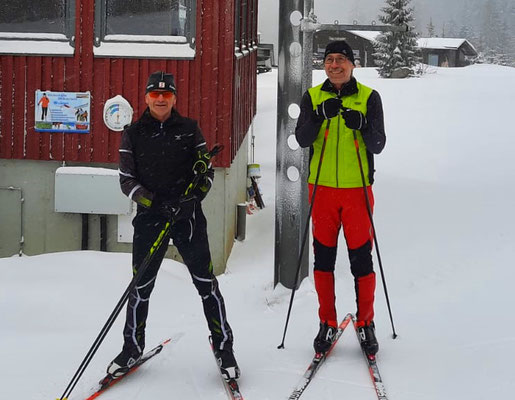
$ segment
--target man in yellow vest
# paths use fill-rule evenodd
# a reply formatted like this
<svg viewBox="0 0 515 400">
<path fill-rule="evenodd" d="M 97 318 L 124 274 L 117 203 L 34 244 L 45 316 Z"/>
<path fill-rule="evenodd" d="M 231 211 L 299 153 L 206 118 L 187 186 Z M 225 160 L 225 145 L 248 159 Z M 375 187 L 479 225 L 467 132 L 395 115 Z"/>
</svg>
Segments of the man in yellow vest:
<svg viewBox="0 0 515 400">
<path fill-rule="evenodd" d="M 376 279 L 372 261 L 373 229 L 368 213 L 364 187 L 354 139 L 356 133 L 371 213 L 374 203 L 372 188 L 374 169 L 373 155 L 382 152 L 386 141 L 381 98 L 378 92 L 356 81 L 352 74 L 355 64 L 353 51 L 345 41 L 334 41 L 327 45 L 324 57 L 324 68 L 328 78 L 324 83 L 309 89 L 304 95 L 301 102 L 301 111 L 296 128 L 296 138 L 301 147 L 310 147 L 309 197 L 311 201 L 319 164 L 322 163 L 312 210 L 312 219 L 314 258 L 314 280 L 319 302 L 320 329 L 313 343 L 316 353 L 325 353 L 330 347 L 337 329 L 337 315 L 335 305 L 334 272 L 339 231 L 342 226 L 348 250 L 351 271 L 354 277 L 357 308 L 356 318 L 362 347 L 368 355 L 375 355 L 378 349 L 374 323 L 374 298 Z M 324 153 L 321 157 L 325 133 L 329 126 Z"/>
</svg>

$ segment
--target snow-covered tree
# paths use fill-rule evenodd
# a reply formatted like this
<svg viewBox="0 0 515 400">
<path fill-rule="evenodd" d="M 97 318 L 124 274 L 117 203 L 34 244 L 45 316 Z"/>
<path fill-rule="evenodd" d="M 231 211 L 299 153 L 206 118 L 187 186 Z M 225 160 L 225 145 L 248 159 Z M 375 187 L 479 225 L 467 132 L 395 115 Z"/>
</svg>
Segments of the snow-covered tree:
<svg viewBox="0 0 515 400">
<path fill-rule="evenodd" d="M 428 37 L 435 37 L 435 26 L 433 25 L 432 18 L 430 18 L 430 21 L 428 25 L 427 26 Z"/>
<path fill-rule="evenodd" d="M 386 78 L 390 78 L 395 70 L 402 68 L 407 68 L 411 71 L 410 75 L 414 75 L 414 68 L 419 61 L 419 55 L 416 42 L 417 34 L 414 30 L 414 23 L 413 8 L 409 6 L 412 0 L 385 0 L 386 6 L 380 9 L 384 14 L 379 16 L 379 20 L 383 23 L 389 25 L 407 27 L 407 31 L 394 32 L 388 31 L 379 35 L 374 46 L 375 50 L 374 57 L 380 76 Z"/>
<path fill-rule="evenodd" d="M 472 42 L 475 38 L 475 35 L 472 29 L 468 24 L 463 24 L 465 25 L 462 25 L 458 33 L 458 37 L 466 39 Z"/>
<path fill-rule="evenodd" d="M 509 30 L 509 37 L 508 41 L 509 41 L 508 53 L 510 61 L 509 65 L 515 68 L 515 3 L 512 2 L 507 8 L 505 15 L 508 22 Z"/>
<path fill-rule="evenodd" d="M 446 33 L 446 37 L 455 38 L 459 37 L 458 36 L 457 22 L 451 17 L 449 21 L 448 21 L 446 25 L 447 29 Z"/>
<path fill-rule="evenodd" d="M 487 61 L 495 64 L 498 52 L 501 32 L 500 31 L 500 19 L 497 11 L 496 4 L 493 0 L 488 0 L 483 6 L 481 15 L 480 28 L 480 49 L 484 54 Z"/>
</svg>

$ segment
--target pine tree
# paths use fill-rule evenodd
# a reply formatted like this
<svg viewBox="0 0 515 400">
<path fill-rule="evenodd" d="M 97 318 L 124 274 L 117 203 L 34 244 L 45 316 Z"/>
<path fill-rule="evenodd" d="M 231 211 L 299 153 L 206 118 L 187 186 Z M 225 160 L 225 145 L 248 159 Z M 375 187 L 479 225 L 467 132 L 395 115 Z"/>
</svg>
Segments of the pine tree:
<svg viewBox="0 0 515 400">
<path fill-rule="evenodd" d="M 509 36 L 508 45 L 509 65 L 515 68 L 515 3 L 510 3 L 507 7 L 506 13 L 505 13 L 509 28 L 508 34 Z"/>
<path fill-rule="evenodd" d="M 420 59 L 417 44 L 417 34 L 414 30 L 414 23 L 413 8 L 409 7 L 411 0 L 385 0 L 386 6 L 380 9 L 385 14 L 379 16 L 379 20 L 384 24 L 396 26 L 407 26 L 408 31 L 396 32 L 387 31 L 378 36 L 374 45 L 375 50 L 374 57 L 380 76 L 386 78 L 390 78 L 395 70 L 401 68 L 407 68 L 411 71 L 409 75 L 414 75 L 414 68 Z"/>
<path fill-rule="evenodd" d="M 508 26 L 504 22 L 502 18 L 496 2 L 492 0 L 488 0 L 484 5 L 482 12 L 480 40 L 481 38 L 481 49 L 487 61 L 487 62 L 506 65 L 508 57 L 506 53 L 509 45 L 509 39 L 507 35 Z"/>
<path fill-rule="evenodd" d="M 428 37 L 435 37 L 435 28 L 432 21 L 432 18 L 430 18 L 430 21 L 428 25 L 427 24 Z"/>
<path fill-rule="evenodd" d="M 459 37 L 457 27 L 456 21 L 451 16 L 451 19 L 447 22 L 446 27 L 447 25 L 447 31 L 446 33 L 447 37 L 454 38 L 455 38 Z"/>
</svg>

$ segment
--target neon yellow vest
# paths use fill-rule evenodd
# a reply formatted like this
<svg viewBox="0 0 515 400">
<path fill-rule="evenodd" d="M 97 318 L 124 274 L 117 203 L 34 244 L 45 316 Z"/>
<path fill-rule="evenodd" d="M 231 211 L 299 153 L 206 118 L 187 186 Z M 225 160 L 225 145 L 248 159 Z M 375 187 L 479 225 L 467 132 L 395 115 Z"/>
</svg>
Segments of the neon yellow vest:
<svg viewBox="0 0 515 400">
<path fill-rule="evenodd" d="M 331 122 L 318 183 L 320 185 L 337 188 L 354 188 L 363 186 L 358 161 L 352 129 L 347 128 L 342 117 L 339 115 L 331 119 Z M 357 82 L 358 92 L 350 96 L 346 96 L 341 99 L 344 107 L 360 111 L 367 116 L 367 101 L 372 92 L 372 89 Z M 320 156 L 327 124 L 327 119 L 322 125 L 318 135 L 312 145 L 314 152 L 310 164 L 309 183 L 315 183 Z M 335 93 L 321 90 L 322 84 L 309 89 L 314 111 L 318 105 L 329 98 L 337 97 Z M 360 130 L 356 131 L 366 184 L 370 185 L 368 177 L 369 168 L 365 145 Z"/>
</svg>

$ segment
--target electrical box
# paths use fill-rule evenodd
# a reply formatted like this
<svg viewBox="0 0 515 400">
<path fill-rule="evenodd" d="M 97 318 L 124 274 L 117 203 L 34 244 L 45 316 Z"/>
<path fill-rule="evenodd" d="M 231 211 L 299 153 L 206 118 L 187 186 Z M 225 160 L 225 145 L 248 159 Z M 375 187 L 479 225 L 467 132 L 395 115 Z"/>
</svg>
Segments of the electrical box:
<svg viewBox="0 0 515 400">
<path fill-rule="evenodd" d="M 132 201 L 126 196 L 121 191 L 119 183 L 119 174 L 117 170 L 104 168 L 86 167 L 61 167 L 56 170 L 55 177 L 55 212 L 108 215 L 128 215 L 132 213 Z"/>
</svg>

